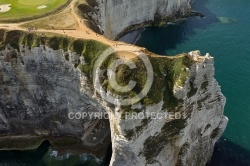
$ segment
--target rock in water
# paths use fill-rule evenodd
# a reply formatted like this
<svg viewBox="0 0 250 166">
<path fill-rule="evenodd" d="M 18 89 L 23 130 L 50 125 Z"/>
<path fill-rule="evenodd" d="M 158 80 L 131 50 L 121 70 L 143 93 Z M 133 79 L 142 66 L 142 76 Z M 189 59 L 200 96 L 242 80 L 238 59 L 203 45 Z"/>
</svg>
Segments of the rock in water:
<svg viewBox="0 0 250 166">
<path fill-rule="evenodd" d="M 237 19 L 225 17 L 217 17 L 220 22 L 224 24 L 227 24 L 237 21 Z"/>
</svg>

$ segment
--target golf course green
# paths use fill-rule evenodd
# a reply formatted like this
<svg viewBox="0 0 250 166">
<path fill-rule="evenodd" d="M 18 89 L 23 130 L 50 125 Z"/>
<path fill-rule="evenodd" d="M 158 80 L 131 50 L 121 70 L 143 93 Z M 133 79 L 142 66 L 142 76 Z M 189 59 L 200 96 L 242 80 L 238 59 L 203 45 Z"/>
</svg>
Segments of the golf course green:
<svg viewBox="0 0 250 166">
<path fill-rule="evenodd" d="M 25 21 L 31 19 L 37 18 L 42 16 L 46 16 L 48 14 L 52 12 L 60 9 L 66 5 L 69 1 L 70 0 L 0 0 L 0 22 L 12 22 Z"/>
</svg>

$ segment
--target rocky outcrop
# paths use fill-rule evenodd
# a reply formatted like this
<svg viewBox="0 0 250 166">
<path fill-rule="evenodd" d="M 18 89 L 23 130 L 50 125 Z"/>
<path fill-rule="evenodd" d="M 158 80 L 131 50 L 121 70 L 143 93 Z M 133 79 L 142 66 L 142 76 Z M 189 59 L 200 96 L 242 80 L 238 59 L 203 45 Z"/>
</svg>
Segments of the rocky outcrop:
<svg viewBox="0 0 250 166">
<path fill-rule="evenodd" d="M 117 98 L 116 104 L 108 102 L 96 88 L 95 90 L 93 75 L 98 74 L 98 70 L 94 67 L 94 63 L 108 47 L 96 41 L 80 40 L 57 36 L 53 37 L 43 37 L 18 31 L 1 31 L 2 45 L 6 45 L 5 49 L 0 52 L 0 128 L 1 133 L 0 144 L 0 149 L 21 149 L 34 148 L 44 140 L 49 140 L 54 148 L 91 149 L 88 151 L 95 154 L 99 151 L 105 152 L 110 140 L 108 123 L 97 121 L 88 117 L 81 118 L 79 114 L 72 119 L 68 114 L 77 115 L 74 113 L 107 113 L 109 118 L 113 153 L 110 165 L 116 166 L 143 165 L 206 165 L 212 154 L 215 142 L 219 139 L 227 124 L 227 119 L 223 114 L 225 98 L 221 93 L 220 87 L 214 78 L 214 59 L 209 55 L 202 57 L 198 51 L 171 57 L 159 57 L 141 48 L 139 54 L 147 55 L 152 66 L 153 74 L 153 83 L 145 97 L 129 105 L 118 104 L 121 99 L 136 95 L 143 87 L 145 83 L 145 73 L 148 66 L 144 66 L 139 56 L 131 60 L 137 65 L 136 69 L 129 72 L 124 66 L 112 72 L 118 74 L 117 81 L 124 85 L 129 80 L 136 80 L 138 85 L 130 91 L 123 94 L 112 89 L 109 76 L 111 71 L 107 72 L 108 64 L 113 64 L 118 58 L 118 54 L 112 54 L 102 66 L 103 73 L 100 77 L 100 84 L 104 87 L 102 92 Z M 10 41 L 8 37 L 12 37 Z"/>
<path fill-rule="evenodd" d="M 75 113 L 83 112 L 87 113 L 104 112 L 104 110 L 100 103 L 92 97 L 92 90 L 94 88 L 87 83 L 88 79 L 76 66 L 80 63 L 85 63 L 84 58 L 81 58 L 75 49 L 76 44 L 79 50 L 80 44 L 87 46 L 91 41 L 83 43 L 83 41 L 75 40 L 70 44 L 70 38 L 64 38 L 61 44 L 64 43 L 65 48 L 72 47 L 72 51 L 63 49 L 63 44 L 59 50 L 60 37 L 48 38 L 34 35 L 19 31 L 13 31 L 9 32 L 1 31 L 2 45 L 6 45 L 5 49 L 0 51 L 0 149 L 29 149 L 37 147 L 45 140 L 49 140 L 55 149 L 72 149 L 76 151 L 83 152 L 93 153 L 101 157 L 105 154 L 105 150 L 110 143 L 110 129 L 108 120 L 102 119 L 98 120 L 88 117 L 83 117 L 79 113 L 78 118 L 74 118 Z M 45 43 L 50 46 L 46 47 Z M 38 43 L 37 47 L 34 43 Z M 92 48 L 98 49 L 93 46 Z"/>
<path fill-rule="evenodd" d="M 111 165 L 117 165 L 121 166 L 130 165 L 183 165 L 187 166 L 196 165 L 206 165 L 212 155 L 215 142 L 220 138 L 227 124 L 228 119 L 223 114 L 225 102 L 225 98 L 221 93 L 220 87 L 214 78 L 214 61 L 212 57 L 207 54 L 205 57 L 201 57 L 198 51 L 195 52 L 190 52 L 189 55 L 195 62 L 190 68 L 183 69 L 189 71 L 189 76 L 181 87 L 177 83 L 174 87 L 174 95 L 178 100 L 178 104 L 174 107 L 163 108 L 167 101 L 163 100 L 156 104 L 148 106 L 140 105 L 142 115 L 154 113 L 158 116 L 169 112 L 168 118 L 158 118 L 152 117 L 141 119 L 133 119 L 130 113 L 126 119 L 120 118 L 116 118 L 123 115 L 110 113 L 110 118 L 111 126 L 117 126 L 117 131 L 112 127 L 113 157 L 112 155 Z M 136 107 L 132 108 L 137 113 Z"/>
<path fill-rule="evenodd" d="M 85 12 L 87 12 L 91 19 L 94 20 L 97 25 L 104 33 L 104 35 L 112 39 L 116 39 L 121 34 L 125 31 L 129 31 L 137 26 L 137 28 L 149 23 L 156 22 L 168 17 L 172 19 L 172 18 L 184 15 L 189 11 L 190 7 L 190 0 L 130 0 L 95 0 L 95 2 L 87 1 L 91 7 L 86 10 L 87 6 L 86 8 L 80 7 L 79 9 Z"/>
</svg>

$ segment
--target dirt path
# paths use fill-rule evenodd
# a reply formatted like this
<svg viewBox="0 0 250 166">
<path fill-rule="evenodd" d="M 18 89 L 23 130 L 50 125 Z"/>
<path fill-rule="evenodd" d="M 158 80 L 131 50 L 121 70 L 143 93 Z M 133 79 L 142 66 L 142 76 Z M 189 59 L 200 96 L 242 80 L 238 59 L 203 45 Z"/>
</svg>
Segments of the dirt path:
<svg viewBox="0 0 250 166">
<path fill-rule="evenodd" d="M 99 41 L 113 47 L 114 50 L 123 52 L 123 55 L 119 57 L 129 59 L 135 57 L 130 55 L 132 55 L 132 54 L 126 55 L 124 52 L 128 51 L 129 52 L 133 52 L 133 56 L 134 55 L 138 55 L 140 53 L 138 53 L 142 48 L 129 44 L 117 41 L 113 41 L 108 39 L 102 35 L 96 33 L 90 29 L 85 25 L 83 20 L 76 14 L 74 10 L 74 6 L 75 0 L 73 0 L 65 10 L 69 7 L 70 7 L 72 16 L 76 19 L 78 26 L 79 27 L 74 30 L 60 30 L 54 29 L 56 30 L 37 29 L 37 32 L 41 32 L 44 33 L 48 32 L 51 33 L 55 33 L 81 39 L 90 39 Z M 24 28 L 20 27 L 22 24 L 34 21 L 34 20 L 30 21 L 22 22 L 18 23 L 2 24 L 0 22 L 0 29 L 17 30 L 28 31 Z"/>
</svg>

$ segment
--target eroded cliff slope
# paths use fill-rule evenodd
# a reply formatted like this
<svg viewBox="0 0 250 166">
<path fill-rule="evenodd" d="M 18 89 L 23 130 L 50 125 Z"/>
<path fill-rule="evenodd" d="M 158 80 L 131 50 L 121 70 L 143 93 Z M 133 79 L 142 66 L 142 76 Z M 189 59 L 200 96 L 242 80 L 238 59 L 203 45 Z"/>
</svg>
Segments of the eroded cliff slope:
<svg viewBox="0 0 250 166">
<path fill-rule="evenodd" d="M 112 136 L 113 148 L 112 165 L 179 165 L 183 165 L 187 166 L 196 165 L 206 165 L 212 155 L 215 142 L 219 139 L 225 128 L 228 120 L 223 114 L 225 102 L 225 98 L 221 93 L 220 87 L 214 78 L 214 73 L 213 58 L 209 56 L 204 57 L 200 57 L 199 52 L 190 52 L 188 56 L 195 61 L 189 68 L 182 68 L 182 70 L 187 70 L 189 74 L 183 85 L 174 84 L 172 89 L 174 93 L 175 99 L 178 99 L 174 105 L 165 106 L 170 103 L 173 104 L 173 100 L 169 101 L 165 99 L 169 98 L 164 91 L 165 87 L 158 87 L 164 97 L 161 101 L 150 106 L 146 106 L 140 103 L 130 108 L 136 112 L 141 111 L 145 114 L 149 114 L 156 111 L 158 115 L 167 112 L 174 112 L 171 117 L 165 118 L 158 118 L 152 117 L 147 119 L 135 120 L 129 116 L 125 120 L 121 118 L 117 118 L 117 114 L 111 113 L 110 119 L 111 125 L 118 126 L 118 132 L 113 129 Z M 161 82 L 167 87 L 168 80 Z M 168 71 L 161 70 L 161 73 L 168 73 Z M 158 77 L 163 78 L 164 75 Z M 168 74 L 164 76 L 167 78 Z M 180 75 L 176 77 L 179 79 Z"/>
<path fill-rule="evenodd" d="M 144 25 L 149 25 L 154 22 L 159 22 L 164 19 L 169 20 L 182 16 L 186 15 L 190 10 L 191 6 L 190 5 L 190 0 L 97 0 L 91 1 L 93 0 L 87 0 L 89 7 L 83 5 L 79 5 L 78 8 L 84 12 L 87 13 L 86 16 L 94 21 L 100 29 L 100 30 L 104 32 L 104 35 L 112 39 L 114 39 L 118 37 L 125 32 L 132 29 L 136 27 L 141 27 Z"/>
<path fill-rule="evenodd" d="M 109 47 L 97 41 L 77 39 L 51 34 L 46 35 L 32 34 L 20 31 L 10 31 L 2 30 L 0 34 L 1 43 L 0 62 L 0 128 L 1 136 L 0 141 L 1 149 L 24 149 L 37 147 L 43 140 L 48 140 L 52 143 L 52 147 L 59 148 L 83 149 L 91 151 L 95 154 L 100 150 L 104 151 L 109 141 L 108 135 L 111 133 L 112 148 L 113 152 L 110 165 L 116 166 L 149 165 L 206 165 L 212 155 L 214 144 L 222 134 L 227 124 L 227 119 L 223 114 L 225 98 L 221 93 L 220 87 L 214 78 L 214 59 L 208 55 L 204 57 L 200 56 L 199 52 L 192 52 L 172 57 L 164 57 L 153 54 L 142 48 L 136 52 L 111 52 L 110 57 L 105 59 L 100 67 L 102 74 L 98 76 L 100 84 L 103 88 L 101 92 L 96 89 L 94 75 L 99 73 L 94 64 Z M 152 85 L 144 98 L 129 105 L 120 104 L 121 99 L 136 96 L 143 88 L 147 82 L 147 67 L 141 57 L 136 55 L 146 55 L 152 66 Z M 99 125 L 97 121 L 88 117 L 78 120 L 69 118 L 69 113 L 73 114 L 79 112 L 83 113 L 104 112 L 109 114 L 110 130 L 105 122 Z M 110 73 L 117 74 L 116 80 L 122 85 L 127 85 L 129 80 L 134 80 L 138 83 L 132 90 L 121 93 L 113 89 L 110 80 Z M 131 71 L 125 64 L 110 72 L 109 66 L 116 62 L 127 62 L 126 57 L 133 55 L 130 59 L 137 67 Z M 153 116 L 138 118 L 131 117 L 132 113 L 145 115 L 152 113 L 164 115 L 168 114 L 171 116 L 157 118 Z M 117 98 L 116 104 L 107 102 L 102 93 Z"/>
<path fill-rule="evenodd" d="M 65 30 L 57 29 L 25 32 L 17 25 L 0 25 L 14 30 L 0 30 L 0 149 L 29 149 L 37 147 L 43 140 L 49 140 L 54 149 L 65 151 L 70 149 L 82 153 L 93 153 L 102 159 L 108 146 L 112 142 L 112 157 L 110 165 L 114 166 L 175 165 L 206 165 L 212 154 L 214 145 L 225 129 L 228 120 L 223 114 L 226 98 L 222 95 L 220 87 L 214 78 L 214 60 L 210 55 L 200 56 L 199 51 L 181 54 L 174 57 L 159 56 L 149 52 L 146 49 L 107 40 L 99 35 L 89 31 L 83 23 L 82 17 L 87 18 L 86 23 L 96 31 L 103 31 L 105 36 L 114 39 L 125 32 L 146 25 L 156 24 L 183 16 L 190 10 L 190 0 L 77 0 L 72 2 L 68 8 L 79 27 L 74 30 Z M 109 118 L 103 117 L 89 117 L 92 113 L 107 114 Z M 125 87 L 131 83 L 135 83 L 133 88 Z M 81 17 L 78 17 L 74 12 L 74 8 Z M 114 84 L 115 79 L 119 85 Z M 101 41 L 85 39 L 96 39 Z"/>
<path fill-rule="evenodd" d="M 0 98 L 0 149 L 29 149 L 38 147 L 44 140 L 49 140 L 54 148 L 60 150 L 65 150 L 70 149 L 74 151 L 93 153 L 99 157 L 103 157 L 110 142 L 110 130 L 109 121 L 92 119 L 88 117 L 79 120 L 75 119 L 70 119 L 69 113 L 78 112 L 102 112 L 104 111 L 100 103 L 92 97 L 93 93 L 93 86 L 87 82 L 87 76 L 77 68 L 78 65 L 88 63 L 84 59 L 79 56 L 82 51 L 85 56 L 97 56 L 99 51 L 108 47 L 96 41 L 86 40 L 79 40 L 60 36 L 55 34 L 51 37 L 43 35 L 38 35 L 20 31 L 10 31 L 0 30 L 1 45 L 0 58 Z M 94 134 L 90 135 L 93 130 L 97 130 Z M 102 137 L 98 137 L 101 133 Z"/>
</svg>

